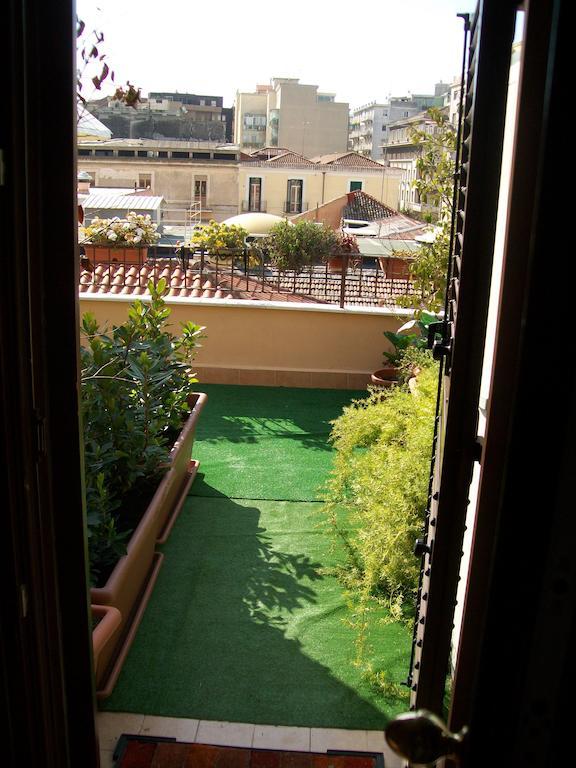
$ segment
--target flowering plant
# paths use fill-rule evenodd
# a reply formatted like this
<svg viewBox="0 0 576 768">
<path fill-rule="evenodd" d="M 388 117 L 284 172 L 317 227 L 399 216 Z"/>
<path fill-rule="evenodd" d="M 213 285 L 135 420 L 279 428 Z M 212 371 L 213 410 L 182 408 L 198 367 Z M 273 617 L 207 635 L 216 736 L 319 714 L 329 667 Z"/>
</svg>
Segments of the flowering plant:
<svg viewBox="0 0 576 768">
<path fill-rule="evenodd" d="M 152 222 L 150 215 L 146 215 L 129 212 L 125 219 L 114 218 L 110 219 L 94 218 L 89 226 L 85 227 L 85 236 L 87 241 L 94 245 L 104 245 L 122 247 L 135 247 L 156 243 L 160 236 L 157 232 L 157 224 Z"/>
<path fill-rule="evenodd" d="M 333 253 L 336 254 L 347 253 L 354 254 L 358 254 L 360 251 L 356 237 L 342 232 L 339 232 L 333 247 Z"/>
<path fill-rule="evenodd" d="M 221 223 L 211 220 L 208 224 L 198 228 L 194 232 L 191 238 L 190 244 L 192 248 L 206 250 L 213 254 L 223 250 L 243 250 L 245 238 L 250 233 L 242 227 L 237 225 Z"/>
</svg>

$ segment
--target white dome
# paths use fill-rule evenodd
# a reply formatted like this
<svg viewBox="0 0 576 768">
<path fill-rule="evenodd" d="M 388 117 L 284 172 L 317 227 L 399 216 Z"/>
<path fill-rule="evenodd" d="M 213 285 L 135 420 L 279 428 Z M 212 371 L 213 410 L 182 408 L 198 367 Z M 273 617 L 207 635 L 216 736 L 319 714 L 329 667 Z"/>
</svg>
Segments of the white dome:
<svg viewBox="0 0 576 768">
<path fill-rule="evenodd" d="M 250 235 L 267 235 L 273 226 L 283 221 L 283 217 L 265 213 L 252 212 L 238 215 L 226 219 L 223 223 L 229 225 L 235 225 L 240 226 L 247 230 Z"/>
</svg>

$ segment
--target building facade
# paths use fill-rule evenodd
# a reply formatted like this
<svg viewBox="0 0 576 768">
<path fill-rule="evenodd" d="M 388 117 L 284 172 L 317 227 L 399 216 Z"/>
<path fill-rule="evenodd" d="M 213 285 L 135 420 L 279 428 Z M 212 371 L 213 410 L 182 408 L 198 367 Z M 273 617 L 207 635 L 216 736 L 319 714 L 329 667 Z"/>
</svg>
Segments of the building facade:
<svg viewBox="0 0 576 768">
<path fill-rule="evenodd" d="M 421 200 L 418 192 L 414 187 L 414 181 L 418 178 L 417 161 L 421 151 L 421 147 L 412 143 L 411 133 L 415 129 L 432 134 L 436 132 L 437 126 L 434 120 L 425 112 L 421 112 L 411 117 L 396 121 L 389 126 L 389 135 L 387 143 L 382 146 L 387 166 L 401 171 L 401 179 L 399 187 L 399 196 L 396 206 L 398 210 L 410 213 L 438 213 L 438 208 L 424 204 Z"/>
<path fill-rule="evenodd" d="M 259 211 L 290 217 L 306 212 L 355 190 L 362 190 L 389 207 L 396 208 L 399 194 L 401 171 L 390 168 L 355 153 L 345 152 L 308 159 L 295 153 L 287 151 L 268 157 L 266 151 L 254 154 L 252 160 L 244 160 L 240 163 L 238 207 L 240 211 Z"/>
<path fill-rule="evenodd" d="M 348 144 L 348 104 L 335 102 L 335 94 L 320 92 L 317 85 L 301 84 L 297 78 L 273 78 L 270 85 L 259 85 L 254 93 L 237 93 L 235 115 L 235 143 L 247 150 L 254 150 L 265 146 L 284 147 L 307 157 L 324 153 L 345 152 Z"/>
<path fill-rule="evenodd" d="M 237 213 L 239 160 L 240 156 L 238 149 L 198 142 L 114 139 L 107 142 L 81 142 L 78 146 L 78 171 L 87 171 L 93 178 L 95 187 L 145 189 L 152 195 L 161 196 L 166 200 L 165 215 L 172 220 L 178 220 L 194 205 L 203 220 L 211 218 L 222 220 Z"/>
<path fill-rule="evenodd" d="M 451 89 L 448 84 L 440 82 L 435 85 L 434 94 L 414 94 L 406 96 L 389 97 L 387 103 L 379 103 L 373 102 L 355 109 L 350 114 L 349 149 L 376 160 L 385 160 L 383 147 L 388 141 L 388 126 L 396 121 L 411 117 L 431 107 L 440 107 L 444 105 L 445 95 Z"/>
</svg>

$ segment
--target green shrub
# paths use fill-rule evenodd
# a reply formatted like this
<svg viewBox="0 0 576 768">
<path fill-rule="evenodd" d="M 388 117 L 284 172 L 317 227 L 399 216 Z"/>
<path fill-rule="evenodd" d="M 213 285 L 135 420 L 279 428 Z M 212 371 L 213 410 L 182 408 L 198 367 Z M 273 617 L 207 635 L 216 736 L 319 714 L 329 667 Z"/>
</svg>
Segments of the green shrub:
<svg viewBox="0 0 576 768">
<path fill-rule="evenodd" d="M 420 370 L 416 386 L 412 391 L 405 385 L 389 390 L 373 390 L 367 398 L 353 402 L 333 424 L 331 439 L 336 449 L 334 464 L 329 482 L 325 508 L 334 533 L 346 547 L 348 562 L 340 574 L 353 597 L 374 597 L 385 602 L 397 619 L 410 603 L 417 587 L 419 562 L 413 553 L 415 539 L 420 535 L 426 506 L 437 387 L 437 368 L 428 353 L 413 349 L 405 363 L 412 369 L 416 363 Z"/>
<path fill-rule="evenodd" d="M 135 301 L 130 307 L 127 321 L 108 334 L 100 328 L 95 318 L 88 313 L 83 316 L 81 330 L 86 343 L 81 348 L 82 381 L 81 396 L 84 437 L 85 478 L 91 575 L 93 583 L 97 582 L 123 553 L 130 526 L 126 519 L 120 524 L 119 515 L 132 507 L 138 507 L 138 496 L 144 495 L 168 458 L 172 438 L 179 429 L 188 410 L 187 398 L 196 379 L 190 366 L 203 329 L 192 323 L 183 324 L 180 336 L 175 336 L 166 328 L 170 312 L 162 297 L 167 290 L 166 281 L 162 280 L 156 285 L 149 283 L 150 302 Z"/>
<path fill-rule="evenodd" d="M 319 225 L 307 220 L 302 220 L 294 224 L 284 221 L 277 224 L 270 230 L 270 235 L 261 242 L 260 247 L 267 250 L 269 259 L 279 270 L 290 270 L 299 271 L 316 263 L 320 263 L 328 255 L 333 252 L 339 241 L 336 232 L 326 225 Z"/>
</svg>

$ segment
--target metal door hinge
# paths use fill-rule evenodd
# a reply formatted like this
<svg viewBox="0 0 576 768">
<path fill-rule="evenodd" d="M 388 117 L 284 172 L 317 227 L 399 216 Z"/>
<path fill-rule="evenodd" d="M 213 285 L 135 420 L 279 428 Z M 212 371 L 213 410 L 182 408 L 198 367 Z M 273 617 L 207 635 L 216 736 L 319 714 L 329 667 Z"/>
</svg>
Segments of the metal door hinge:
<svg viewBox="0 0 576 768">
<path fill-rule="evenodd" d="M 46 419 L 39 409 L 34 409 L 33 414 L 36 431 L 36 448 L 38 457 L 42 457 L 46 455 L 46 438 L 45 427 Z"/>
<path fill-rule="evenodd" d="M 20 594 L 21 612 L 22 618 L 27 618 L 28 614 L 28 592 L 26 584 L 20 584 Z"/>
</svg>

